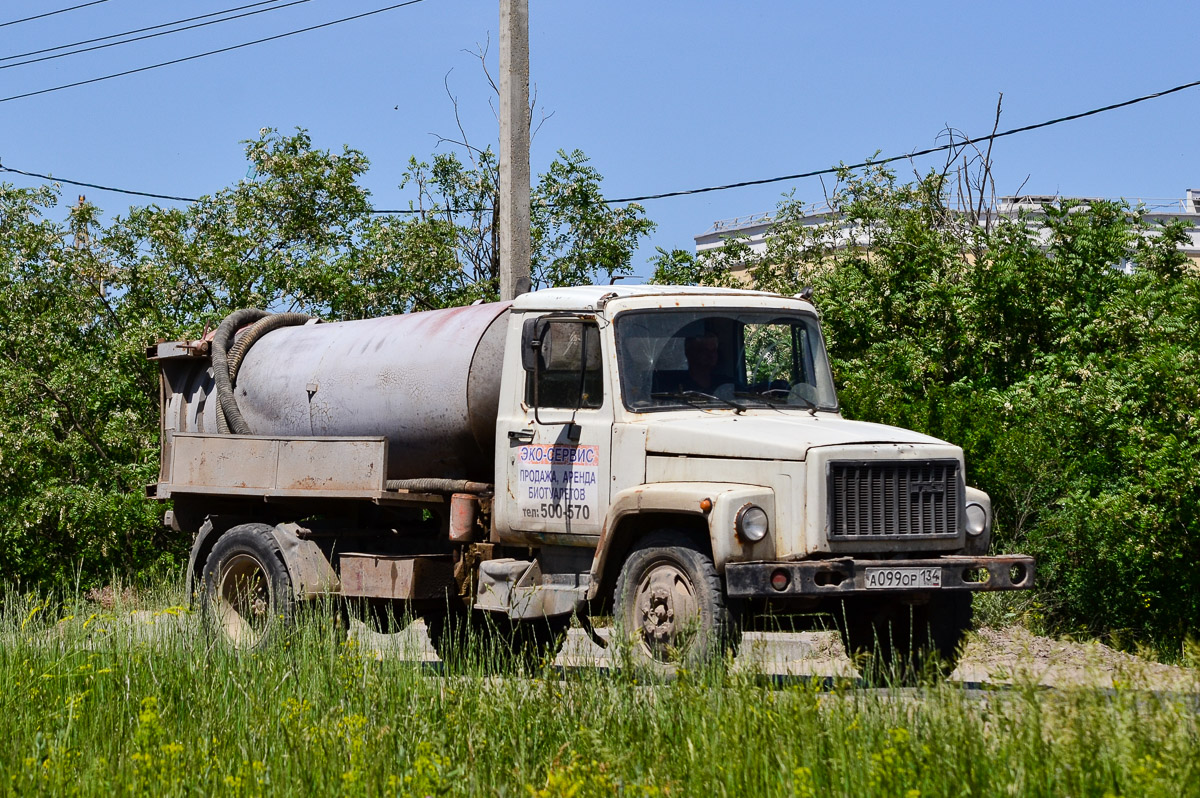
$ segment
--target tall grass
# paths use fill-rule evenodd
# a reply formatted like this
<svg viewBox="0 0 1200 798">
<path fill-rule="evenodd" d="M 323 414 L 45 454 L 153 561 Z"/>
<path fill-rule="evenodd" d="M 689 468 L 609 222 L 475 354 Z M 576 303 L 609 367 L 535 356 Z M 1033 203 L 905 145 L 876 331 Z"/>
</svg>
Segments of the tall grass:
<svg viewBox="0 0 1200 798">
<path fill-rule="evenodd" d="M 489 666 L 445 674 L 437 664 L 377 655 L 319 620 L 307 619 L 285 640 L 262 652 L 236 656 L 210 644 L 186 609 L 160 603 L 157 611 L 102 610 L 88 602 L 9 592 L 0 623 L 0 784 L 12 794 L 225 795 L 463 795 L 552 796 L 634 795 L 1075 796 L 1200 795 L 1200 740 L 1196 694 L 1020 688 L 983 694 L 948 685 L 913 691 L 834 689 L 798 682 L 780 687 L 751 672 L 684 673 L 671 684 L 646 684 L 628 670 L 546 668 L 536 676 L 497 677 Z"/>
</svg>

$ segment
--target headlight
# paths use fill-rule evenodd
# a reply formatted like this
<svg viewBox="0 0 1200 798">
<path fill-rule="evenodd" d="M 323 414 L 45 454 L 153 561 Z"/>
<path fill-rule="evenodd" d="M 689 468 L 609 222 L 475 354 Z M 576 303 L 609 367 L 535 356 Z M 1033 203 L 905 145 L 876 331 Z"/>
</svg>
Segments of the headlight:
<svg viewBox="0 0 1200 798">
<path fill-rule="evenodd" d="M 738 512 L 735 519 L 735 530 L 738 536 L 750 542 L 756 542 L 761 540 L 767 535 L 769 528 L 769 521 L 766 512 L 759 506 L 752 504 L 746 504 Z"/>
<path fill-rule="evenodd" d="M 966 504 L 966 531 L 973 536 L 977 536 L 981 534 L 986 530 L 987 522 L 987 511 L 983 506 L 974 502 Z"/>
</svg>

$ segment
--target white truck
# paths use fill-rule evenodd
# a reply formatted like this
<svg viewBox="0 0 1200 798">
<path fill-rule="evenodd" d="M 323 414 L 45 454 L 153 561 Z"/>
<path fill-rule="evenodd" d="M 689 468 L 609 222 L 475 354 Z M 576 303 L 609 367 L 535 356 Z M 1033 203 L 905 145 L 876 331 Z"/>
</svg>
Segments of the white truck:
<svg viewBox="0 0 1200 798">
<path fill-rule="evenodd" d="M 711 659 L 737 645 L 740 629 L 823 615 L 836 623 L 850 652 L 918 665 L 935 655 L 949 665 L 970 622 L 971 592 L 1031 588 L 1035 563 L 1024 555 L 988 556 L 993 514 L 987 494 L 967 486 L 961 448 L 910 430 L 843 419 L 828 364 L 817 311 L 808 297 L 696 287 L 598 286 L 542 290 L 505 302 L 334 324 L 296 315 L 238 311 L 202 340 L 159 343 L 148 350 L 162 372 L 162 466 L 151 495 L 174 502 L 166 523 L 196 536 L 187 573 L 192 590 L 231 646 L 261 646 L 308 600 L 332 596 L 377 618 L 421 616 L 439 656 L 451 658 L 470 630 L 524 655 L 553 656 L 573 616 L 593 634 L 588 617 L 608 614 L 638 662 L 661 672 Z"/>
</svg>

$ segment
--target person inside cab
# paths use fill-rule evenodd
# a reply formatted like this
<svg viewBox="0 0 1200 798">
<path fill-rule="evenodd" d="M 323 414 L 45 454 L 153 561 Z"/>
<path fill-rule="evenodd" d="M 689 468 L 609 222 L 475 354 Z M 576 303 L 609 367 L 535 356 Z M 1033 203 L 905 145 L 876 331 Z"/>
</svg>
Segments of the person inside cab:
<svg viewBox="0 0 1200 798">
<path fill-rule="evenodd" d="M 731 366 L 732 348 L 721 332 L 703 321 L 697 320 L 689 323 L 666 340 L 674 351 L 669 353 L 666 346 L 659 358 L 661 366 L 654 371 L 653 396 L 657 400 L 669 403 L 672 395 L 696 393 L 727 399 L 732 396 L 737 382 Z"/>
<path fill-rule="evenodd" d="M 717 369 L 720 358 L 719 338 L 715 333 L 708 332 L 685 339 L 684 352 L 688 368 L 680 382 L 679 391 L 697 391 L 710 394 L 721 384 L 728 382 L 728 378 L 718 376 Z"/>
</svg>

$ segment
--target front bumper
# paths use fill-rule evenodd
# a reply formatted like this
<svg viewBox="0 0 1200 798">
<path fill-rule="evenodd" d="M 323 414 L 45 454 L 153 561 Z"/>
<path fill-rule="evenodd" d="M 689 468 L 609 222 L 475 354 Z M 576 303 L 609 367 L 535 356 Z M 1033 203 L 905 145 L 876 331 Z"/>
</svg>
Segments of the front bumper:
<svg viewBox="0 0 1200 798">
<path fill-rule="evenodd" d="M 792 596 L 809 597 L 858 593 L 912 593 L 917 592 L 1026 590 L 1033 586 L 1035 560 L 1027 555 L 1000 555 L 996 556 L 952 556 L 907 560 L 868 560 L 849 558 L 788 562 L 729 563 L 725 568 L 726 593 L 733 598 L 782 598 Z M 908 588 L 867 587 L 867 570 L 875 568 L 940 568 L 940 587 Z M 786 575 L 786 585 L 782 578 L 775 578 L 780 574 Z"/>
</svg>

